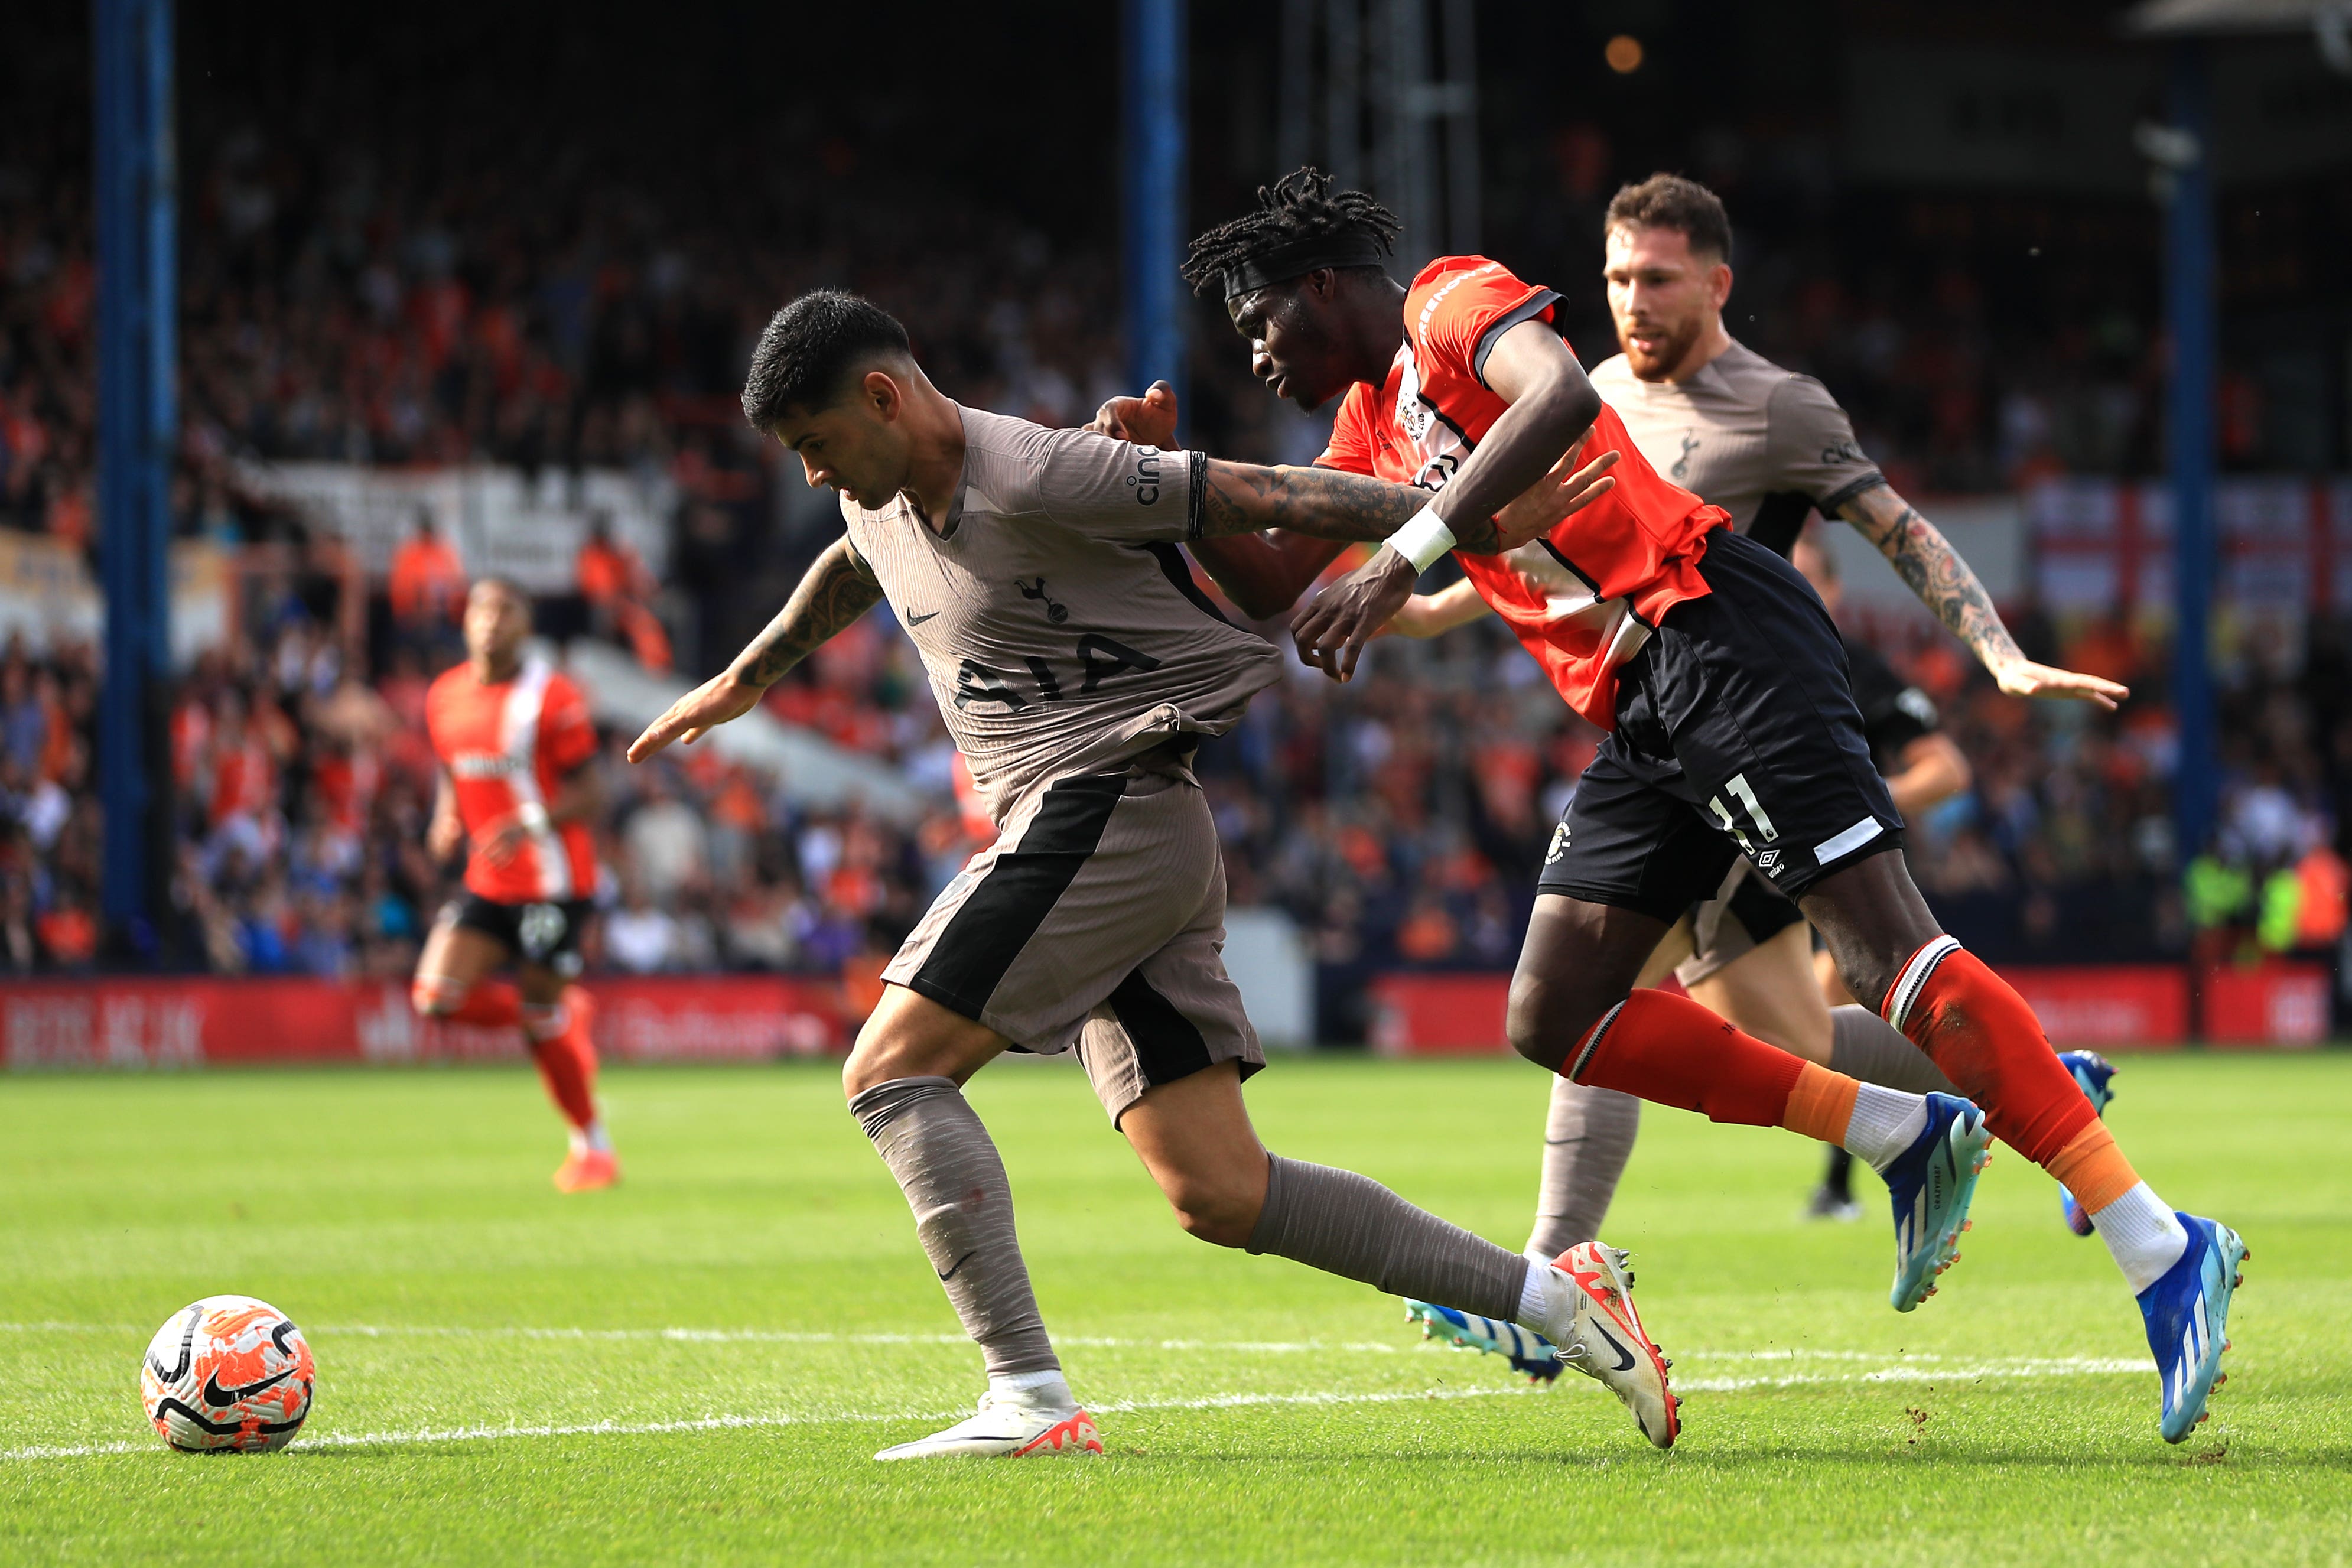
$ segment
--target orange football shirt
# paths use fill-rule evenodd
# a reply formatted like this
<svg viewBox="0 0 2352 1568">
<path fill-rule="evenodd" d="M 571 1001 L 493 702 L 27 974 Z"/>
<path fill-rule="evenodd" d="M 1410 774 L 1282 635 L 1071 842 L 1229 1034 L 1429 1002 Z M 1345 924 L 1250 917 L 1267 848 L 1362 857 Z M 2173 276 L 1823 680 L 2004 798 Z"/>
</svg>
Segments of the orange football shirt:
<svg viewBox="0 0 2352 1568">
<path fill-rule="evenodd" d="M 575 685 L 543 661 L 533 659 L 505 682 L 482 683 L 468 665 L 457 666 L 434 680 L 426 698 L 426 724 L 436 753 L 453 779 L 458 812 L 471 841 L 495 829 L 528 804 L 546 805 L 562 777 L 592 759 L 598 744 L 584 698 Z M 596 880 L 593 843 L 583 822 L 557 823 L 530 835 L 518 853 L 501 866 L 492 866 L 478 852 L 469 854 L 464 884 L 480 897 L 507 903 L 561 900 L 589 897 Z"/>
<path fill-rule="evenodd" d="M 1605 731 L 1614 727 L 1615 670 L 1640 648 L 1667 608 L 1710 592 L 1697 570 L 1708 531 L 1729 521 L 1727 513 L 1663 479 L 1643 457 L 1617 414 L 1604 404 L 1582 452 L 1619 451 L 1613 490 L 1562 520 L 1548 534 L 1506 555 L 1456 554 L 1475 587 L 1537 659 L 1571 708 Z M 1527 320 L 1552 321 L 1559 295 L 1519 279 L 1499 263 L 1480 257 L 1442 257 L 1416 274 L 1404 304 L 1404 336 L 1381 387 L 1356 384 L 1344 398 L 1320 465 L 1441 490 L 1509 405 L 1482 380 L 1486 356 L 1505 331 Z"/>
</svg>

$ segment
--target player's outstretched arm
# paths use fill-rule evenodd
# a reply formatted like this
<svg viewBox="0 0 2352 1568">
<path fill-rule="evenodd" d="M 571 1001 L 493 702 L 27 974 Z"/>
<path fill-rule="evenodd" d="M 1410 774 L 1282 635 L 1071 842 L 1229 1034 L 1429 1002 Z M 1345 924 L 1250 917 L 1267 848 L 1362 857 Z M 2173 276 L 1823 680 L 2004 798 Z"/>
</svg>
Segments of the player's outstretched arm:
<svg viewBox="0 0 2352 1568">
<path fill-rule="evenodd" d="M 810 652 L 851 624 L 883 597 L 879 582 L 845 536 L 831 544 L 812 564 L 785 606 L 722 673 L 681 697 L 633 742 L 627 754 L 632 763 L 641 762 L 677 741 L 690 744 L 715 726 L 740 716 L 755 706 L 765 690 Z"/>
<path fill-rule="evenodd" d="M 1886 784 L 1899 814 L 1908 821 L 1969 787 L 1973 774 L 1964 754 L 1948 735 L 1938 731 L 1916 737 L 1904 747 L 1898 757 L 1898 771 L 1885 778 Z"/>
<path fill-rule="evenodd" d="M 1217 538 L 1277 529 L 1324 540 L 1381 542 L 1432 503 L 1432 492 L 1416 487 L 1325 468 L 1269 467 L 1210 458 L 1205 464 L 1200 537 Z M 1510 548 L 1493 515 L 1476 514 L 1452 524 L 1460 548 L 1483 554 Z"/>
<path fill-rule="evenodd" d="M 1919 598 L 1981 661 L 2005 693 L 2015 696 L 2064 698 L 2091 701 L 2111 710 L 2129 694 L 2126 687 L 2095 676 L 2039 664 L 2025 658 L 1973 571 L 1937 529 L 1889 486 L 1878 483 L 1840 503 L 1835 511 L 1877 546 Z"/>
<path fill-rule="evenodd" d="M 1459 579 L 1433 595 L 1412 595 L 1383 627 L 1384 631 L 1422 640 L 1436 637 L 1487 614 L 1490 608 L 1468 579 Z"/>
<path fill-rule="evenodd" d="M 1290 608 L 1349 542 L 1375 536 L 1344 527 L 1328 531 L 1282 526 L 1247 530 L 1250 496 L 1238 496 L 1233 532 L 1204 523 L 1201 535 L 1187 540 L 1188 549 L 1238 606 L 1254 618 L 1267 619 Z M 1608 472 L 1619 457 L 1611 451 L 1578 469 L 1563 463 L 1522 488 L 1495 510 L 1495 549 L 1514 549 L 1614 487 Z M 1177 439 L 1178 404 L 1171 385 L 1159 380 L 1141 396 L 1114 396 L 1100 406 L 1090 428 L 1115 438 L 1172 448 Z M 1554 346 L 1581 380 L 1581 371 L 1554 339 Z M 1459 507 L 1462 497 L 1477 500 L 1475 485 L 1447 504 Z M 1499 485 L 1505 468 L 1489 466 L 1490 482 Z M 1423 507 L 1432 504 L 1426 491 L 1407 491 Z M 1257 469 L 1258 474 L 1294 474 L 1301 469 Z M 1307 474 L 1345 472 L 1318 466 Z M 1485 545 L 1465 542 L 1462 548 L 1485 550 Z"/>
<path fill-rule="evenodd" d="M 428 854 L 437 862 L 446 862 L 456 856 L 465 843 L 466 832 L 457 803 L 453 779 L 445 765 L 437 771 L 435 804 L 425 840 Z"/>
</svg>

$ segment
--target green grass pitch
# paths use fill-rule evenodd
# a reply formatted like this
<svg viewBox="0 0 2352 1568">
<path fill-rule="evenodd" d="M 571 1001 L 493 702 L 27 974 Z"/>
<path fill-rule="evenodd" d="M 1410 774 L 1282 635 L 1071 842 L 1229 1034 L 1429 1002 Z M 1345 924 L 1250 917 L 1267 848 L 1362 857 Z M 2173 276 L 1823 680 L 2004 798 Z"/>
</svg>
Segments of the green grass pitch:
<svg viewBox="0 0 2352 1568">
<path fill-rule="evenodd" d="M 2128 1058 L 2111 1121 L 2159 1191 L 2239 1226 L 2253 1250 L 2213 1421 L 2179 1448 L 2162 1444 L 2139 1321 L 2100 1245 L 2064 1233 L 2049 1181 L 2005 1151 L 1986 1175 L 1962 1263 L 1916 1315 L 1888 1310 L 1889 1227 L 1798 1224 L 1816 1153 L 1791 1137 L 1652 1110 L 1609 1232 L 1635 1253 L 1639 1300 L 1687 1395 L 1681 1446 L 1654 1453 L 1616 1403 L 1574 1375 L 1548 1394 L 1514 1386 L 1498 1362 L 1421 1345 L 1391 1300 L 1286 1262 L 1218 1251 L 1183 1237 L 1067 1063 L 1003 1065 L 972 1086 L 1011 1168 L 1031 1268 L 1075 1385 L 1101 1418 L 1105 1459 L 875 1466 L 869 1454 L 970 1408 L 981 1381 L 888 1177 L 844 1110 L 831 1067 L 614 1070 L 604 1087 L 629 1179 L 619 1191 L 565 1199 L 547 1184 L 561 1142 L 535 1082 L 523 1069 L 335 1071 L 0 1081 L 0 1562 L 622 1562 L 1595 1563 L 2344 1563 L 2352 1538 L 2352 1055 Z M 1279 1060 L 1249 1091 L 1271 1147 L 1356 1168 L 1509 1246 L 1524 1238 L 1546 1083 L 1520 1064 Z M 165 1451 L 137 1409 L 138 1353 L 164 1317 L 200 1294 L 259 1294 L 304 1325 L 320 1368 L 315 1413 L 297 1446 L 275 1457 L 188 1458 Z"/>
</svg>

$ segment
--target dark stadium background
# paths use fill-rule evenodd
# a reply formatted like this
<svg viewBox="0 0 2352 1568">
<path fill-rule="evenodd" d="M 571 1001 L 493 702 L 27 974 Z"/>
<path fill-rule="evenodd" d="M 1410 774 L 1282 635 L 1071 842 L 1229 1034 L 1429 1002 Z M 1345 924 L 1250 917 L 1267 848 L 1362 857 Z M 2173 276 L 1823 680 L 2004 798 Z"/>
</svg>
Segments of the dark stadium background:
<svg viewBox="0 0 2352 1568">
<path fill-rule="evenodd" d="M 97 649 L 86 623 L 20 626 L 0 666 L 0 966 L 16 976 L 294 974 L 395 995 L 451 878 L 419 849 L 431 771 L 415 728 L 422 681 L 453 648 L 429 586 L 356 561 L 318 513 L 265 480 L 274 465 L 333 462 L 404 474 L 473 463 L 538 476 L 608 469 L 660 483 L 663 572 L 544 593 L 540 629 L 711 672 L 773 611 L 829 528 L 825 508 L 743 429 L 732 402 L 751 334 L 795 289 L 844 282 L 902 314 L 942 387 L 968 402 L 1068 423 L 1121 387 L 1119 65 L 1115 7 L 242 5 L 189 2 L 176 11 L 181 416 L 171 521 L 233 585 L 217 644 L 185 660 L 165 699 L 171 776 L 156 921 L 133 931 L 100 920 Z M 2160 539 L 2134 521 L 2168 471 L 2162 213 L 2131 154 L 2123 178 L 1869 173 L 1871 62 L 1991 55 L 2147 68 L 2144 103 L 2085 92 L 2118 135 L 2163 111 L 2154 45 L 2123 37 L 2119 5 L 1620 3 L 1477 5 L 1478 245 L 1566 291 L 1570 337 L 1589 363 L 1614 352 L 1598 286 L 1600 213 L 1619 183 L 1670 167 L 1713 183 L 1738 222 L 1736 334 L 1827 382 L 1897 488 L 2010 551 L 2003 606 L 2030 655 L 2129 679 L 2135 699 L 2116 716 L 2008 701 L 1891 584 L 1858 584 L 1855 621 L 1936 699 L 1977 772 L 1972 792 L 1914 834 L 1914 866 L 1951 930 L 2003 965 L 2147 965 L 2208 1001 L 2284 974 L 2291 1006 L 2257 984 L 2255 1032 L 2324 1033 L 2343 1009 L 2344 861 L 2352 823 L 2352 656 L 2336 563 L 2352 561 L 2352 81 L 2326 73 L 2307 33 L 2214 47 L 2294 60 L 2221 115 L 2284 113 L 2312 140 L 2220 184 L 2217 411 L 2224 540 L 2210 667 L 2220 689 L 2214 836 L 2179 843 L 2170 783 L 2179 759 Z M 1205 756 L 1237 902 L 1293 931 L 1312 978 L 1307 1037 L 1340 1043 L 1379 1033 L 1378 976 L 1507 969 L 1549 824 L 1596 741 L 1484 625 L 1427 647 L 1385 646 L 1370 682 L 1289 681 Z M 836 1039 L 887 950 L 975 842 L 947 792 L 951 763 L 909 647 L 877 615 L 779 689 L 778 717 L 913 780 L 924 804 L 898 813 L 803 798 L 756 766 L 708 754 L 633 771 L 610 749 L 600 972 L 786 974 L 833 1023 L 746 1050 Z M 76 6 L 14 16 L 0 59 L 0 526 L 19 599 L 96 554 L 89 16 Z M 1235 210 L 1280 167 L 1280 6 L 1201 3 L 1191 17 L 1188 234 Z M 1192 317 L 1188 438 L 1225 455 L 1302 461 L 1318 447 L 1310 424 L 1266 406 L 1213 301 Z M 110 1048 L 55 1010 L 9 1033 L 12 1062 L 81 1059 Z M 1975 102 L 1955 89 L 1947 111 L 2027 121 L 2070 109 L 2064 90 Z M 1640 68 L 1613 70 L 1605 47 L 1638 37 Z"/>
</svg>

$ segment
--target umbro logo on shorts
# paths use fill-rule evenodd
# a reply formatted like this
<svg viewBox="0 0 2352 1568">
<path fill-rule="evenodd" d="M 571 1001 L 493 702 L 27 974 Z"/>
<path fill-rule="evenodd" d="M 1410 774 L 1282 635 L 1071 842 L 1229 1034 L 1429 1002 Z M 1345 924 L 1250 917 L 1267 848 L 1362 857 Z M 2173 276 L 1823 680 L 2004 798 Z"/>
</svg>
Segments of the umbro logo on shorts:
<svg viewBox="0 0 2352 1568">
<path fill-rule="evenodd" d="M 1778 876 L 1784 868 L 1780 859 L 1780 850 L 1770 849 L 1763 852 L 1758 857 L 1757 865 L 1769 876 Z"/>
</svg>

